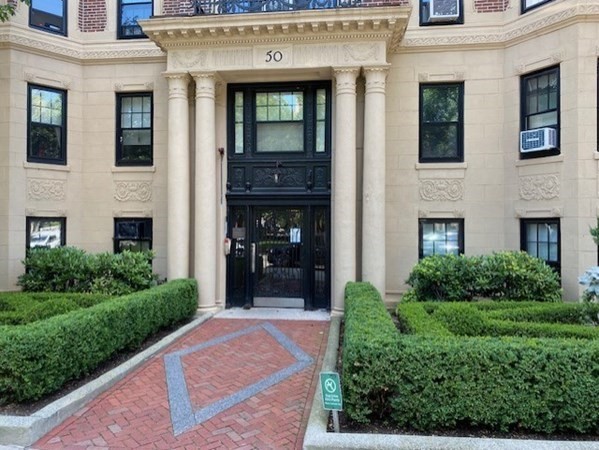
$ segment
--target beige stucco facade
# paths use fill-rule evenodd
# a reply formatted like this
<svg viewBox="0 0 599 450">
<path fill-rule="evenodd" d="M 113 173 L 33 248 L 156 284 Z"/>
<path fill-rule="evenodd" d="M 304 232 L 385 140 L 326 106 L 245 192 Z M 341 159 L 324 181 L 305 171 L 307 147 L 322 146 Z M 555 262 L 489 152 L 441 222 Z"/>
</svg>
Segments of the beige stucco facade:
<svg viewBox="0 0 599 450">
<path fill-rule="evenodd" d="M 68 38 L 28 28 L 28 7 L 20 4 L 16 17 L 0 26 L 0 290 L 15 290 L 26 248 L 25 217 L 66 217 L 67 243 L 91 252 L 112 251 L 114 218 L 153 218 L 154 271 L 167 278 L 192 276 L 200 280 L 200 309 L 225 308 L 227 280 L 226 259 L 222 243 L 225 238 L 227 162 L 217 151 L 227 147 L 227 85 L 231 83 L 332 80 L 331 311 L 343 312 L 343 284 L 360 278 L 373 282 L 392 301 L 406 290 L 405 280 L 418 258 L 419 218 L 464 219 L 465 255 L 482 254 L 505 249 L 520 249 L 520 218 L 560 218 L 561 272 L 565 300 L 579 296 L 578 276 L 597 262 L 597 250 L 588 232 L 599 216 L 599 157 L 597 151 L 597 63 L 599 56 L 599 5 L 591 0 L 555 0 L 522 15 L 518 1 L 499 12 L 478 12 L 474 2 L 465 0 L 463 25 L 419 26 L 418 5 L 220 16 L 161 16 L 162 2 L 153 4 L 156 17 L 141 23 L 150 39 L 116 40 L 116 10 L 109 10 L 105 32 L 84 33 L 77 29 L 77 2 L 70 2 Z M 437 82 L 464 82 L 464 161 L 455 163 L 419 163 L 419 84 Z M 521 75 L 560 65 L 560 155 L 521 160 L 519 154 Z M 27 163 L 27 83 L 67 90 L 67 165 Z M 142 167 L 115 166 L 115 93 L 153 92 L 153 166 Z M 265 61 L 268 52 L 280 52 L 280 61 Z"/>
</svg>

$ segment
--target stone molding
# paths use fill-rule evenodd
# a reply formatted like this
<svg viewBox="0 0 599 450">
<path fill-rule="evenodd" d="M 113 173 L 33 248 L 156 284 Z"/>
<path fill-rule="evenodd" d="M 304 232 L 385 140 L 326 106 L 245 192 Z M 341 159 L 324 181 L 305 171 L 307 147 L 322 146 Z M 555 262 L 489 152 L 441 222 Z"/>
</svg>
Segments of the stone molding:
<svg viewBox="0 0 599 450">
<path fill-rule="evenodd" d="M 462 200 L 464 195 L 464 181 L 460 179 L 423 179 L 418 183 L 420 184 L 419 191 L 421 199 L 427 201 L 455 201 Z"/>
<path fill-rule="evenodd" d="M 444 210 L 438 210 L 418 209 L 418 218 L 446 218 L 450 217 L 459 218 L 464 218 L 466 212 L 462 209 Z"/>
<path fill-rule="evenodd" d="M 466 78 L 466 73 L 462 71 L 456 71 L 452 72 L 438 73 L 422 72 L 418 73 L 418 80 L 421 82 L 428 82 L 451 81 L 464 81 Z"/>
<path fill-rule="evenodd" d="M 541 175 L 523 176 L 519 178 L 519 194 L 521 199 L 528 200 L 547 200 L 560 197 L 560 180 L 558 174 L 551 174 L 549 175 Z"/>
<path fill-rule="evenodd" d="M 69 89 L 72 84 L 72 80 L 70 78 L 64 77 L 59 76 L 54 73 L 50 74 L 43 73 L 34 69 L 26 68 L 23 73 L 23 79 L 30 83 L 42 84 L 50 87 L 54 87 L 62 89 Z"/>
<path fill-rule="evenodd" d="M 462 32 L 457 34 L 437 34 L 425 37 L 405 37 L 400 44 L 401 48 L 409 48 L 442 46 L 495 45 L 500 44 L 505 45 L 512 44 L 516 41 L 535 37 L 542 30 L 558 26 L 563 23 L 567 23 L 588 21 L 590 17 L 599 15 L 599 4 L 594 0 L 580 0 L 576 2 L 555 2 L 555 9 L 550 4 L 546 7 L 549 12 L 534 21 L 522 15 L 519 19 L 508 24 L 498 24 L 494 27 L 489 27 L 477 33 L 466 33 Z M 553 8 L 556 12 L 551 12 Z"/>
<path fill-rule="evenodd" d="M 559 206 L 544 208 L 515 208 L 515 218 L 534 218 L 557 217 L 562 217 L 563 213 L 563 208 Z"/>
<path fill-rule="evenodd" d="M 148 218 L 153 218 L 153 209 L 144 209 L 142 210 L 113 210 L 113 217 L 122 218 L 120 217 L 131 218 L 135 218 L 139 217 Z"/>
<path fill-rule="evenodd" d="M 41 179 L 31 178 L 27 180 L 27 195 L 30 200 L 51 200 L 60 201 L 64 200 L 66 196 L 65 181 L 61 180 Z"/>
<path fill-rule="evenodd" d="M 115 92 L 129 92 L 150 91 L 154 90 L 154 81 L 145 81 L 147 82 L 127 83 L 115 83 L 114 88 Z"/>
<path fill-rule="evenodd" d="M 130 201 L 149 202 L 152 198 L 152 181 L 118 181 L 114 183 L 114 197 L 117 201 L 124 202 Z"/>
</svg>

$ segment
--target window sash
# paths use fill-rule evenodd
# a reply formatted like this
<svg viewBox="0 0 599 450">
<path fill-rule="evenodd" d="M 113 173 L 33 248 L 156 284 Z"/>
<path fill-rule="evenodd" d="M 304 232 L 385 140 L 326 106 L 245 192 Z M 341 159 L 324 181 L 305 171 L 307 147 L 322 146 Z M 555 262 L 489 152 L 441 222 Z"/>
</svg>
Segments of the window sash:
<svg viewBox="0 0 599 450">
<path fill-rule="evenodd" d="M 434 255 L 461 254 L 464 252 L 463 236 L 463 220 L 443 219 L 421 219 L 419 223 L 419 239 L 420 243 L 419 248 L 420 258 Z"/>
<path fill-rule="evenodd" d="M 463 83 L 453 83 L 451 84 L 424 84 L 420 85 L 419 140 L 419 162 L 463 162 Z"/>
<path fill-rule="evenodd" d="M 153 1 L 133 0 L 119 0 L 119 19 L 118 36 L 120 39 L 129 38 L 142 38 L 146 37 L 142 29 L 138 24 L 138 20 L 143 19 L 147 19 L 151 17 L 153 13 Z"/>
<path fill-rule="evenodd" d="M 34 85 L 28 85 L 28 128 L 27 161 L 32 162 L 58 164 L 66 164 L 66 91 Z"/>
<path fill-rule="evenodd" d="M 152 218 L 128 218 L 126 219 L 115 219 L 114 240 L 114 252 L 119 253 L 125 250 L 134 251 L 144 251 L 152 249 Z"/>
<path fill-rule="evenodd" d="M 140 166 L 153 164 L 153 98 L 151 93 L 141 93 L 139 94 L 117 94 L 117 141 L 116 166 Z"/>
<path fill-rule="evenodd" d="M 54 248 L 66 245 L 66 218 L 62 217 L 26 217 L 26 249 L 39 248 Z"/>
<path fill-rule="evenodd" d="M 31 0 L 29 19 L 30 26 L 39 29 L 53 33 L 64 35 L 67 35 L 66 22 L 66 0 Z"/>
</svg>

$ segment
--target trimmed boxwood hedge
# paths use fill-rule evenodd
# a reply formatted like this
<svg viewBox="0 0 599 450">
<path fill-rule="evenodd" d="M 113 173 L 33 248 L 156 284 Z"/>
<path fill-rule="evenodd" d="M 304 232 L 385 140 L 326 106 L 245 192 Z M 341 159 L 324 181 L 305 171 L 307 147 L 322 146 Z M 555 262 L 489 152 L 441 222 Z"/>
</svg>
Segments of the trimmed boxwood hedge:
<svg viewBox="0 0 599 450">
<path fill-rule="evenodd" d="M 90 307 L 107 300 L 112 297 L 104 294 L 74 293 L 58 293 L 44 292 L 40 293 L 22 292 L 10 292 L 8 293 L 0 293 L 0 325 L 20 325 L 40 320 L 46 319 L 55 315 L 62 314 L 77 309 Z"/>
<path fill-rule="evenodd" d="M 451 327 L 459 327 L 458 320 L 442 322 L 441 318 L 452 315 L 450 305 L 437 302 L 434 307 L 424 303 L 401 304 L 398 308 L 402 329 L 423 334 L 402 334 L 390 328 L 393 324 L 377 292 L 370 286 L 364 288 L 359 283 L 347 285 L 343 355 L 343 386 L 345 397 L 345 410 L 350 420 L 364 423 L 381 416 L 396 426 L 425 431 L 463 427 L 479 427 L 500 431 L 519 430 L 544 433 L 562 432 L 599 434 L 599 340 L 504 337 L 464 337 L 451 335 Z M 484 328 L 496 319 L 487 319 L 485 311 L 499 310 L 486 302 L 459 305 L 453 312 L 460 311 L 465 322 Z M 558 328 L 557 324 L 544 324 Z"/>
<path fill-rule="evenodd" d="M 151 289 L 112 299 L 87 309 L 82 309 L 26 325 L 0 327 L 0 398 L 6 401 L 24 402 L 38 399 L 61 388 L 64 383 L 88 374 L 119 351 L 135 349 L 147 338 L 159 330 L 190 318 L 194 315 L 197 307 L 197 285 L 195 280 L 186 279 L 173 281 Z"/>
</svg>

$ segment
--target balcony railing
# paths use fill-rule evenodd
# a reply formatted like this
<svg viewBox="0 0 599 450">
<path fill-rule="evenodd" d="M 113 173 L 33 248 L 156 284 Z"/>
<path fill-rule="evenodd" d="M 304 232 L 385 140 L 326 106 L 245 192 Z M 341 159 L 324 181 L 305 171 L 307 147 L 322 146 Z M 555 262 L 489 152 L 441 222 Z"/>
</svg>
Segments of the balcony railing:
<svg viewBox="0 0 599 450">
<path fill-rule="evenodd" d="M 193 15 L 210 14 L 228 14 L 251 13 L 266 12 L 289 11 L 357 7 L 360 6 L 362 0 L 192 0 Z"/>
</svg>

